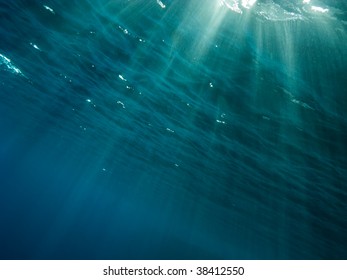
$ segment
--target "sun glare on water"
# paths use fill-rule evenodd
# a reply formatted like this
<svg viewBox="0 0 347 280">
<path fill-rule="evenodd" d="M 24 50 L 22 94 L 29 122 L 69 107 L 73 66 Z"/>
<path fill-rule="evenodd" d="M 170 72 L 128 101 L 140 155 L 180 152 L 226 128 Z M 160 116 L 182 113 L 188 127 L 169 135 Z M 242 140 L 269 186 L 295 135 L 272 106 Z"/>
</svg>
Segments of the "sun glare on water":
<svg viewBox="0 0 347 280">
<path fill-rule="evenodd" d="M 251 8 L 256 2 L 258 0 L 242 0 L 242 6 L 247 9 Z"/>
</svg>

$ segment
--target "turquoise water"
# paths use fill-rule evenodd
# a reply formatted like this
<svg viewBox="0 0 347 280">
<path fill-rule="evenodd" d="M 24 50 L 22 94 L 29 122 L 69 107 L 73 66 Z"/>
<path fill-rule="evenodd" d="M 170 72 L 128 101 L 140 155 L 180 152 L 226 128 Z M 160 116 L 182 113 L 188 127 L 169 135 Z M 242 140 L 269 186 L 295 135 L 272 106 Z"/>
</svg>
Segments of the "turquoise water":
<svg viewBox="0 0 347 280">
<path fill-rule="evenodd" d="M 0 1 L 0 259 L 347 259 L 347 253 L 347 68 L 347 3 L 343 1 L 304 1 L 170 0 L 24 1 Z"/>
</svg>

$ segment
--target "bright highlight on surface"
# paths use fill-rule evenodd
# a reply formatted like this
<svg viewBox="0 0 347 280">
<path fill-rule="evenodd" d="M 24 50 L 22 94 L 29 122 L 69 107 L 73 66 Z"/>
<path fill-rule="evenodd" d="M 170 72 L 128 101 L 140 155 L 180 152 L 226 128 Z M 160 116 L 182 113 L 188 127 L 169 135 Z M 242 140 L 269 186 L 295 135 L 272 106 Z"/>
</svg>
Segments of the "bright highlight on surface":
<svg viewBox="0 0 347 280">
<path fill-rule="evenodd" d="M 17 67 L 13 65 L 10 59 L 5 56 L 1 54 L 0 55 L 0 65 L 4 64 L 7 68 L 9 70 L 13 73 L 18 74 L 22 74 L 21 70 L 17 68 Z"/>
<path fill-rule="evenodd" d="M 220 2 L 221 6 L 225 6 L 226 7 L 234 12 L 242 14 L 242 11 L 240 5 L 244 8 L 249 9 L 255 4 L 257 0 L 241 0 L 243 1 L 237 0 L 230 0 L 232 1 L 225 0 L 221 0 Z"/>
<path fill-rule="evenodd" d="M 163 2 L 159 0 L 157 0 L 158 5 L 163 9 L 167 7 L 165 5 Z"/>
<path fill-rule="evenodd" d="M 261 17 L 271 21 L 285 21 L 302 20 L 306 20 L 311 19 L 312 13 L 327 13 L 331 11 L 329 9 L 321 6 L 313 5 L 313 2 L 310 0 L 302 0 L 297 3 L 294 1 L 275 1 L 271 0 L 266 1 L 248 0 L 219 0 L 218 2 L 220 7 L 224 7 L 230 10 L 235 13 L 241 14 L 245 13 Z M 286 3 L 282 6 L 282 2 Z M 249 10 L 250 12 L 246 11 Z"/>
<path fill-rule="evenodd" d="M 237 1 L 232 1 L 232 4 L 230 4 L 224 0 L 221 0 L 221 5 L 226 7 L 232 11 L 238 13 L 242 13 L 242 11 L 239 6 Z"/>
<path fill-rule="evenodd" d="M 54 10 L 48 6 L 46 5 L 42 6 L 47 10 L 54 14 L 55 14 Z"/>
<path fill-rule="evenodd" d="M 247 9 L 251 8 L 256 2 L 258 0 L 242 0 L 242 6 Z"/>
<path fill-rule="evenodd" d="M 330 10 L 328 9 L 316 6 L 312 6 L 311 9 L 316 12 L 325 13 L 326 13 Z"/>
</svg>

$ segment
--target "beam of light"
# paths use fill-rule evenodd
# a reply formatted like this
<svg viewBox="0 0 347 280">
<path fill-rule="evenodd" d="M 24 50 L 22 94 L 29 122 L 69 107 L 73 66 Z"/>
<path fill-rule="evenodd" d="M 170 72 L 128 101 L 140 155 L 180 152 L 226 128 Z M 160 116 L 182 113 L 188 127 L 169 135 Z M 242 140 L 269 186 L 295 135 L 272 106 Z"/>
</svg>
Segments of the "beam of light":
<svg viewBox="0 0 347 280">
<path fill-rule="evenodd" d="M 167 53 L 167 62 L 160 71 L 163 80 L 171 75 L 173 67 L 186 59 L 192 66 L 207 63 L 211 67 L 218 63 L 212 60 L 206 60 L 210 53 L 218 51 L 230 56 L 235 60 L 250 59 L 245 62 L 251 63 L 252 72 L 254 76 L 248 85 L 254 89 L 255 95 L 260 94 L 264 95 L 268 77 L 266 69 L 282 69 L 279 80 L 282 90 L 291 102 L 306 108 L 311 108 L 301 101 L 299 94 L 300 82 L 292 77 L 300 77 L 300 55 L 297 55 L 299 38 L 292 25 L 292 21 L 311 21 L 311 29 L 325 34 L 327 38 L 331 38 L 330 42 L 336 42 L 335 35 L 331 30 L 330 23 L 326 21 L 322 23 L 318 17 L 311 17 L 312 12 L 325 13 L 329 10 L 311 5 L 312 1 L 308 0 L 299 1 L 307 6 L 307 10 L 297 12 L 289 11 L 281 5 L 273 1 L 239 0 L 225 0 L 207 1 L 204 5 L 200 5 L 198 0 L 191 0 L 186 2 L 185 12 L 180 15 L 181 19 L 171 31 L 170 37 L 171 41 Z M 153 3 L 162 6 L 159 2 L 166 4 L 162 20 L 170 17 L 172 12 L 180 7 L 164 0 L 158 0 Z M 218 82 L 210 80 L 205 85 L 214 89 L 218 88 Z M 237 69 L 231 68 L 230 79 L 237 75 Z M 223 38 L 220 34 L 228 34 L 228 38 Z M 254 101 L 264 98 L 255 96 Z M 226 29 L 231 31 L 225 33 Z"/>
</svg>

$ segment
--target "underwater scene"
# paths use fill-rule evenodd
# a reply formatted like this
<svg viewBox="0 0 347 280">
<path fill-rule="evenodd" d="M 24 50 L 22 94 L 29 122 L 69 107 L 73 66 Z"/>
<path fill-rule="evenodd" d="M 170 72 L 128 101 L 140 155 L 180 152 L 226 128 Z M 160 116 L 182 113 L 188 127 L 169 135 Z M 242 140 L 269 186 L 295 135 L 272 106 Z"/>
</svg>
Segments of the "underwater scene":
<svg viewBox="0 0 347 280">
<path fill-rule="evenodd" d="M 12 0 L 0 0 L 0 259 L 242 259 L 347 259 L 347 1 L 342 0 Z"/>
</svg>

